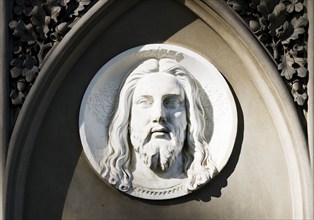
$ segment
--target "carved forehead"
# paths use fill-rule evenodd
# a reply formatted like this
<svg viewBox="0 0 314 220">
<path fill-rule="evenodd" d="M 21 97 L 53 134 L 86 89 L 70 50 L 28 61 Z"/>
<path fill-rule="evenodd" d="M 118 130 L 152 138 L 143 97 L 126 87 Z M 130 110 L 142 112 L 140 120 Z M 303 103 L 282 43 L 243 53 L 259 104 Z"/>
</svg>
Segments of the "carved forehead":
<svg viewBox="0 0 314 220">
<path fill-rule="evenodd" d="M 168 73 L 160 72 L 156 73 L 153 73 L 146 75 L 140 79 L 137 83 L 136 88 L 135 86 L 134 96 L 147 95 L 151 95 L 172 94 L 182 94 L 183 96 L 183 89 L 179 83 L 175 76 Z"/>
</svg>

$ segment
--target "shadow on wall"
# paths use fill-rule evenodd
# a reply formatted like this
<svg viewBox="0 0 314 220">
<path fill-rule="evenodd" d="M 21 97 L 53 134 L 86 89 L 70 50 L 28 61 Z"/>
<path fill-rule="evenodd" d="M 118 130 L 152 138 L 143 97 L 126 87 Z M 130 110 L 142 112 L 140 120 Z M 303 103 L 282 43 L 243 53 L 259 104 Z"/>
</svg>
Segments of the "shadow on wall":
<svg viewBox="0 0 314 220">
<path fill-rule="evenodd" d="M 221 190 L 229 184 L 227 180 L 234 171 L 239 159 L 240 154 L 243 140 L 244 126 L 244 121 L 242 109 L 238 100 L 232 88 L 229 83 L 230 89 L 233 95 L 237 109 L 238 121 L 237 133 L 235 143 L 230 157 L 226 165 L 219 174 L 210 181 L 210 182 L 199 189 L 186 196 L 180 197 L 175 199 L 158 201 L 148 200 L 144 200 L 133 197 L 130 198 L 134 200 L 139 200 L 149 204 L 156 205 L 165 206 L 169 205 L 185 203 L 193 200 L 206 202 L 210 202 L 212 197 L 220 198 L 221 194 Z"/>
</svg>

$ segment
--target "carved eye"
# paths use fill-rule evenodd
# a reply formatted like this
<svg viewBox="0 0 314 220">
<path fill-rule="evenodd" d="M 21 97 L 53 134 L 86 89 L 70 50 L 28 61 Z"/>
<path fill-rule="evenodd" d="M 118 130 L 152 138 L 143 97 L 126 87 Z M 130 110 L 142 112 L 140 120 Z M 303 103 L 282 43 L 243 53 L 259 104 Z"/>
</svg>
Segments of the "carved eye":
<svg viewBox="0 0 314 220">
<path fill-rule="evenodd" d="M 144 107 L 152 106 L 151 105 L 153 104 L 153 100 L 148 98 L 141 98 L 135 103 Z"/>
<path fill-rule="evenodd" d="M 171 108 L 179 106 L 181 103 L 181 101 L 177 98 L 168 98 L 170 99 L 166 99 L 164 102 L 164 104 L 166 107 L 170 107 Z"/>
</svg>

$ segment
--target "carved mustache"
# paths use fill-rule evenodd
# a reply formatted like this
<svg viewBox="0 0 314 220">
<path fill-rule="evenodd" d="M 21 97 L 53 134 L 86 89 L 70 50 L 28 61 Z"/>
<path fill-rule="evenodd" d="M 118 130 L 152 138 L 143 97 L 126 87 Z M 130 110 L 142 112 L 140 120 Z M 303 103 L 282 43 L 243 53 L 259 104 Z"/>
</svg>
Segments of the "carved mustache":
<svg viewBox="0 0 314 220">
<path fill-rule="evenodd" d="M 149 125 L 146 131 L 144 131 L 145 136 L 144 143 L 145 144 L 149 142 L 153 133 L 158 132 L 160 132 L 172 134 L 174 133 L 174 129 L 171 124 L 165 123 L 161 124 L 153 125 Z"/>
</svg>

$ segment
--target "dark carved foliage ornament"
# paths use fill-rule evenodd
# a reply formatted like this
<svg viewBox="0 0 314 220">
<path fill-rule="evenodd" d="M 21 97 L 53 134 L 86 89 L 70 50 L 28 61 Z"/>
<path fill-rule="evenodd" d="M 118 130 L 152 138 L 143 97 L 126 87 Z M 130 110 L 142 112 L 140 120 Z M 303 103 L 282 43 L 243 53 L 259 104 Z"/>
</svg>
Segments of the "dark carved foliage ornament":
<svg viewBox="0 0 314 220">
<path fill-rule="evenodd" d="M 15 0 L 14 5 L 14 19 L 8 24 L 11 30 L 13 41 L 13 57 L 10 63 L 10 79 L 11 87 L 10 96 L 13 109 L 18 110 L 22 105 L 40 70 L 42 64 L 45 57 L 57 42 L 61 41 L 65 35 L 82 15 L 99 0 Z M 287 84 L 291 90 L 294 100 L 304 111 L 307 107 L 307 84 L 308 80 L 307 61 L 307 36 L 308 21 L 306 17 L 306 10 L 303 0 L 225 0 L 247 23 L 252 31 L 262 44 L 266 47 L 276 63 L 281 76 L 286 80 Z"/>
<path fill-rule="evenodd" d="M 56 43 L 60 41 L 76 22 L 97 0 L 15 0 L 13 10 L 14 19 L 8 24 L 11 31 L 13 40 L 13 57 L 10 63 L 10 82 L 11 86 L 10 97 L 13 108 L 19 109 L 23 103 L 25 98 L 33 84 L 39 72 L 44 59 L 48 53 Z"/>
<path fill-rule="evenodd" d="M 303 0 L 226 0 L 229 5 L 245 20 L 252 31 L 258 39 L 267 49 L 272 56 L 277 65 L 279 71 L 281 75 L 285 80 L 290 89 L 295 102 L 304 110 L 307 111 L 307 84 L 308 80 L 307 59 L 308 20 L 306 16 L 306 8 Z"/>
</svg>

